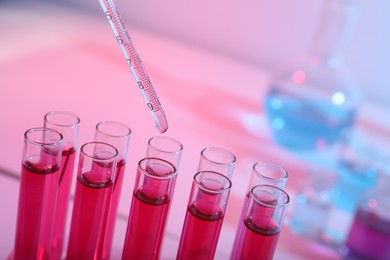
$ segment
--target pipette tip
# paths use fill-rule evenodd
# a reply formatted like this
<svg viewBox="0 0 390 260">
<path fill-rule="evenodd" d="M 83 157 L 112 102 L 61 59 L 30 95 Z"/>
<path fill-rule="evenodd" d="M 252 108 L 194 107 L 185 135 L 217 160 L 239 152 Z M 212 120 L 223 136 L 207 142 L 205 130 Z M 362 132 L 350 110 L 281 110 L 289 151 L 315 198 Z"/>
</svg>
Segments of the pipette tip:
<svg viewBox="0 0 390 260">
<path fill-rule="evenodd" d="M 168 127 L 168 125 L 165 114 L 162 108 L 161 108 L 157 111 L 152 111 L 152 114 L 155 120 L 156 128 L 160 131 L 158 132 L 163 133 L 167 131 Z"/>
</svg>

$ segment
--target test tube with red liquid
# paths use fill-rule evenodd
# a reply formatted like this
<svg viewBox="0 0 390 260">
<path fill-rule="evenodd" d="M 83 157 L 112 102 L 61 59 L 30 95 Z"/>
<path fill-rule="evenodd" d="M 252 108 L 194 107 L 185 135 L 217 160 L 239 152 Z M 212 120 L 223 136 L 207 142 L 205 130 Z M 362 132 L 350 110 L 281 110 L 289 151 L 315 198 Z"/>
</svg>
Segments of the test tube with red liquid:
<svg viewBox="0 0 390 260">
<path fill-rule="evenodd" d="M 130 140 L 131 133 L 131 129 L 127 126 L 121 123 L 112 121 L 103 121 L 96 124 L 95 135 L 95 141 L 104 142 L 113 145 L 118 151 L 118 157 L 116 169 L 114 176 L 113 191 L 107 223 L 107 228 L 105 237 L 104 242 L 102 259 L 110 259 L 111 250 L 114 234 L 117 215 L 120 198 L 127 159 L 128 148 Z"/>
<path fill-rule="evenodd" d="M 66 259 L 72 260 L 75 259 L 101 259 L 103 252 L 103 245 L 106 232 L 110 204 L 113 191 L 113 181 L 117 163 L 118 152 L 114 146 L 100 142 L 90 142 L 83 145 L 81 148 L 78 166 L 76 188 L 72 216 L 68 246 Z"/>
<path fill-rule="evenodd" d="M 78 149 L 78 136 L 80 120 L 77 116 L 71 113 L 63 111 L 52 111 L 45 114 L 44 119 L 44 126 L 59 131 L 63 136 L 63 143 L 62 156 L 59 176 L 57 201 L 54 219 L 53 235 L 52 237 L 50 258 L 59 260 L 63 251 L 63 247 L 68 209 L 71 185 L 72 185 L 74 167 L 76 154 L 76 150 Z"/>
<path fill-rule="evenodd" d="M 233 259 L 257 259 L 272 260 L 276 249 L 279 237 L 281 232 L 289 201 L 289 197 L 287 193 L 281 189 L 274 186 L 266 185 L 257 185 L 251 189 L 248 205 L 244 217 L 244 225 L 241 225 L 238 231 L 239 236 L 242 237 L 242 243 L 235 248 Z"/>
<path fill-rule="evenodd" d="M 162 241 L 168 216 L 170 205 L 172 199 L 177 173 L 175 167 L 167 161 L 153 157 L 141 159 L 138 165 L 136 178 L 130 210 L 124 246 L 123 250 L 122 259 L 158 259 L 160 254 Z"/>
<path fill-rule="evenodd" d="M 257 185 L 269 185 L 277 187 L 281 189 L 285 188 L 288 178 L 288 174 L 286 170 L 280 166 L 276 164 L 265 162 L 256 162 L 253 166 L 252 172 L 246 195 L 244 201 L 239 221 L 236 235 L 232 249 L 230 260 L 237 259 L 236 253 L 239 247 L 241 247 L 243 242 L 243 238 L 238 231 L 242 229 L 244 224 L 244 219 L 248 204 L 251 191 L 252 188 Z"/>
<path fill-rule="evenodd" d="M 15 241 L 14 250 L 10 258 L 13 259 L 49 259 L 53 227 L 53 221 L 55 210 L 58 187 L 59 173 L 61 159 L 63 138 L 60 133 L 52 129 L 44 128 L 34 128 L 25 132 L 24 137 L 24 147 L 23 151 L 21 175 Z"/>
<path fill-rule="evenodd" d="M 182 231 L 177 257 L 178 260 L 195 259 L 213 259 L 214 257 L 218 241 L 224 218 L 227 204 L 231 187 L 231 182 L 228 177 L 219 173 L 210 171 L 204 171 L 195 174 Z"/>
</svg>

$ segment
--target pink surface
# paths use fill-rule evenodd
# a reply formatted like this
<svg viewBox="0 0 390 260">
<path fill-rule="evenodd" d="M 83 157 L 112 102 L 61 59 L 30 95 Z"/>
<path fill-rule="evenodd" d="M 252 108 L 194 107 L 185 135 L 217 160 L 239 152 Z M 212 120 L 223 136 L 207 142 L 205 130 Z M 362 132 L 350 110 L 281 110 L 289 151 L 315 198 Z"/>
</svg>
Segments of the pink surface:
<svg viewBox="0 0 390 260">
<path fill-rule="evenodd" d="M 0 9 L 0 16 L 8 22 L 0 25 L 0 105 L 1 109 L 0 168 L 19 173 L 23 144 L 23 134 L 28 128 L 43 125 L 43 115 L 50 110 L 64 110 L 77 114 L 81 120 L 79 144 L 93 140 L 94 126 L 102 120 L 113 120 L 123 122 L 131 127 L 132 133 L 119 210 L 119 218 L 113 248 L 114 257 L 119 257 L 122 251 L 137 162 L 144 156 L 148 139 L 158 132 L 128 67 L 108 25 L 102 17 L 92 17 L 62 8 L 6 5 Z M 196 170 L 200 152 L 206 146 L 218 146 L 228 149 L 237 156 L 237 164 L 233 179 L 233 186 L 216 254 L 216 259 L 225 259 L 230 253 L 241 208 L 253 164 L 258 161 L 270 161 L 285 167 L 289 173 L 288 191 L 293 199 L 295 190 L 306 175 L 306 165 L 298 158 L 273 143 L 262 113 L 261 98 L 266 90 L 267 71 L 194 48 L 168 39 L 129 27 L 129 31 L 166 113 L 170 129 L 163 135 L 171 136 L 181 141 L 184 148 L 162 252 L 162 259 L 173 259 L 176 254 L 193 176 Z M 16 181 L 0 175 L 2 190 L 1 203 L 3 209 L 1 213 L 0 258 L 4 259 L 12 249 L 15 232 L 16 208 L 19 186 Z M 339 259 L 333 251 L 292 234 L 286 224 L 282 232 L 274 259 Z M 380 117 L 377 113 L 362 121 L 364 125 L 387 131 L 388 126 L 379 126 L 374 121 Z M 369 108 L 366 115 L 379 110 Z"/>
</svg>

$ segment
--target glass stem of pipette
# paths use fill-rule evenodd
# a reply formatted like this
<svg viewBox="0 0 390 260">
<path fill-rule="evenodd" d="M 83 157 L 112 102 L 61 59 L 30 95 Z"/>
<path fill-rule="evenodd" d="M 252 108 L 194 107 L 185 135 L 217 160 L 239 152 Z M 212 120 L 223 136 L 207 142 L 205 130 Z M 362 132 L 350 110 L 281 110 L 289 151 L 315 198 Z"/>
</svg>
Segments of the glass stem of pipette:
<svg viewBox="0 0 390 260">
<path fill-rule="evenodd" d="M 165 132 L 167 130 L 168 126 L 165 114 L 163 110 L 149 78 L 137 53 L 133 45 L 129 35 L 113 1 L 111 0 L 99 0 L 100 4 L 113 31 L 119 45 L 123 53 L 141 92 L 148 107 L 155 121 L 156 126 L 161 133 Z"/>
</svg>

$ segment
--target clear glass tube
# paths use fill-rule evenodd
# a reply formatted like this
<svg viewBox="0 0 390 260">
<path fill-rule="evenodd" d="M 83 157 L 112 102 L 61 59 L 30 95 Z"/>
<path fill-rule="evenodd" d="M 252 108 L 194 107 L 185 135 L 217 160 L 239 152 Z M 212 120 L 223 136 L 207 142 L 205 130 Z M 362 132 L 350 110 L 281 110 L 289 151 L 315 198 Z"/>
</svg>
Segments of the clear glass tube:
<svg viewBox="0 0 390 260">
<path fill-rule="evenodd" d="M 61 259 L 63 248 L 66 224 L 66 220 L 68 213 L 68 208 L 74 168 L 75 163 L 76 151 L 78 148 L 78 139 L 80 120 L 77 116 L 71 113 L 63 111 L 52 111 L 45 114 L 44 119 L 44 126 L 59 131 L 63 136 L 63 145 L 59 179 L 58 186 L 58 193 L 55 214 L 50 256 L 51 259 Z"/>
<path fill-rule="evenodd" d="M 257 185 L 251 189 L 248 206 L 245 212 L 243 223 L 238 231 L 243 240 L 242 242 L 235 250 L 233 259 L 257 259 L 272 260 L 275 252 L 289 202 L 289 198 L 288 194 L 279 188 L 268 185 Z"/>
<path fill-rule="evenodd" d="M 83 145 L 81 148 L 78 166 L 76 188 L 71 223 L 69 239 L 66 259 L 102 259 L 103 246 L 107 225 L 109 210 L 113 189 L 113 181 L 117 163 L 118 151 L 114 146 L 105 143 L 97 142 L 90 142 Z"/>
<path fill-rule="evenodd" d="M 23 153 L 17 218 L 16 225 L 16 231 L 14 251 L 11 259 L 49 259 L 53 227 L 53 222 L 57 196 L 60 164 L 61 160 L 63 137 L 60 133 L 54 130 L 46 128 L 34 128 L 25 132 L 24 137 L 24 146 Z"/>
<path fill-rule="evenodd" d="M 338 180 L 334 188 L 334 201 L 336 206 L 350 213 L 354 213 L 360 197 L 362 194 L 375 187 L 378 175 L 378 168 L 376 164 L 383 151 L 388 149 L 386 142 L 387 136 L 376 133 L 371 133 L 367 131 L 356 130 L 346 137 L 340 144 L 340 149 L 338 155 L 338 161 L 337 168 L 339 176 Z"/>
<path fill-rule="evenodd" d="M 277 187 L 281 189 L 285 188 L 288 178 L 288 174 L 286 170 L 280 166 L 272 163 L 264 162 L 256 162 L 253 166 L 252 172 L 246 195 L 244 199 L 243 208 L 242 208 L 235 239 L 233 246 L 231 255 L 231 259 L 235 259 L 237 256 L 235 255 L 238 250 L 238 248 L 242 246 L 243 240 L 242 233 L 238 232 L 243 228 L 245 213 L 248 206 L 250 194 L 253 187 L 259 185 L 269 185 Z"/>
<path fill-rule="evenodd" d="M 217 147 L 207 147 L 201 151 L 198 167 L 198 171 L 214 171 L 224 175 L 231 179 L 233 175 L 236 159 L 235 155 L 229 151 L 225 149 Z"/>
<path fill-rule="evenodd" d="M 197 173 L 194 177 L 184 222 L 181 235 L 180 242 L 176 259 L 213 259 L 214 257 L 219 237 L 223 222 L 231 188 L 231 182 L 228 177 L 219 173 L 211 171 L 203 171 Z"/>
<path fill-rule="evenodd" d="M 107 143 L 115 147 L 118 151 L 118 157 L 116 169 L 114 176 L 113 192 L 110 207 L 109 216 L 107 222 L 107 228 L 106 235 L 104 241 L 103 252 L 102 259 L 110 259 L 111 250 L 114 234 L 116 221 L 122 186 L 125 170 L 126 166 L 128 149 L 131 135 L 131 129 L 127 126 L 119 122 L 109 121 L 103 121 L 96 124 L 95 135 L 95 141 Z"/>
<path fill-rule="evenodd" d="M 256 162 L 253 166 L 252 173 L 248 187 L 247 193 L 248 197 L 252 188 L 257 185 L 269 185 L 277 187 L 284 190 L 287 183 L 288 177 L 288 172 L 282 167 L 278 165 L 273 163 L 263 162 Z"/>
<path fill-rule="evenodd" d="M 147 150 L 146 153 L 146 157 L 154 157 L 166 160 L 174 165 L 177 171 L 179 171 L 179 167 L 181 156 L 182 156 L 183 146 L 179 141 L 173 138 L 165 136 L 154 136 L 148 140 Z"/>
<path fill-rule="evenodd" d="M 331 240 L 328 236 L 327 226 L 331 218 L 331 214 L 333 210 L 332 190 L 337 179 L 338 178 L 336 169 L 329 165 L 316 165 L 314 164 L 309 167 L 308 177 L 302 180 L 296 194 L 294 207 L 293 207 L 289 224 L 291 230 L 295 233 L 313 240 L 325 242 L 330 244 Z M 338 230 L 341 230 L 340 225 L 342 220 L 338 219 L 337 224 Z M 335 231 L 329 231 L 329 236 L 335 233 Z"/>
<path fill-rule="evenodd" d="M 125 240 L 122 257 L 123 260 L 142 259 L 158 259 L 160 254 L 162 241 L 168 216 L 177 174 L 175 167 L 167 161 L 157 158 L 143 158 L 138 165 L 136 178 L 130 210 Z"/>
</svg>

